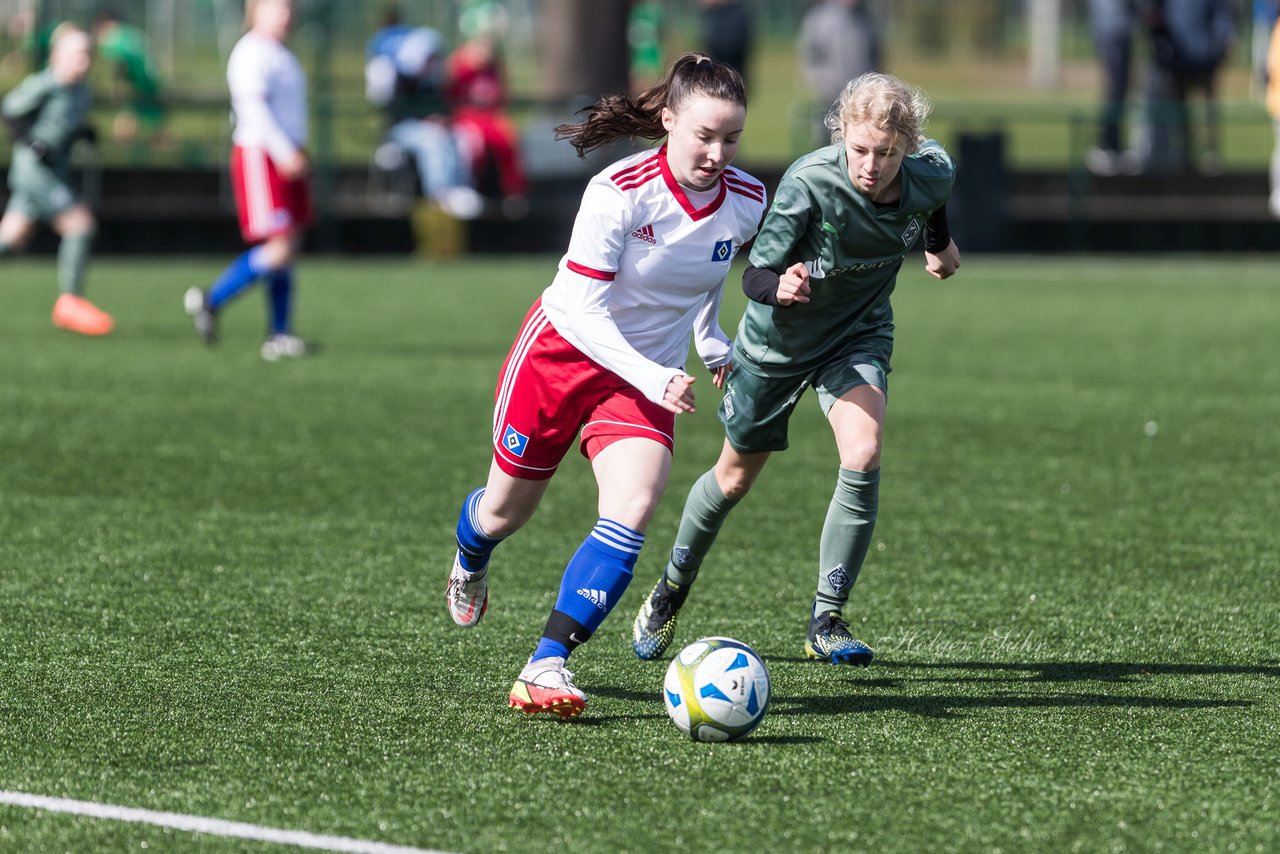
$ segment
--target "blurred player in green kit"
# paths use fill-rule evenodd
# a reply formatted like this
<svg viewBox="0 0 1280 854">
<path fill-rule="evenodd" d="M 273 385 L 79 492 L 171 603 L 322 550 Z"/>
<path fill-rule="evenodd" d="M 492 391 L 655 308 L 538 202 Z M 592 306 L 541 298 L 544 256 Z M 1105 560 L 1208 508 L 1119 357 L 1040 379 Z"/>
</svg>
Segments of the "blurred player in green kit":
<svg viewBox="0 0 1280 854">
<path fill-rule="evenodd" d="M 667 566 L 633 623 L 633 647 L 640 659 L 658 658 L 673 640 L 678 612 L 729 511 L 746 495 L 772 453 L 788 448 L 787 424 L 805 389 L 812 386 L 833 433 L 841 463 L 819 540 L 817 588 L 809 615 L 805 651 L 808 658 L 838 664 L 869 665 L 874 651 L 849 633 L 843 612 L 869 547 L 878 510 L 881 450 L 894 331 L 890 297 L 905 258 L 923 232 L 928 272 L 947 279 L 959 267 L 959 253 L 949 234 L 945 213 L 955 176 L 953 163 L 940 144 L 921 135 L 930 105 L 922 92 L 889 75 L 869 73 L 848 83 L 825 120 L 834 143 L 798 159 L 783 177 L 751 251 L 742 289 L 751 298 L 739 326 L 720 412 L 727 436 L 718 462 L 691 487 Z"/>
<path fill-rule="evenodd" d="M 15 140 L 8 178 L 10 196 L 0 224 L 0 259 L 24 247 L 41 222 L 48 222 L 60 237 L 56 274 L 61 293 L 51 315 L 55 326 L 85 335 L 107 335 L 114 327 L 114 320 L 83 297 L 84 279 L 97 221 L 70 184 L 70 151 L 75 140 L 93 137 L 85 125 L 91 97 L 85 79 L 91 63 L 91 39 L 85 31 L 65 23 L 53 32 L 48 67 L 26 78 L 0 101 L 0 114 Z"/>
<path fill-rule="evenodd" d="M 163 138 L 163 126 L 166 111 L 161 96 L 161 84 L 148 52 L 146 35 L 141 28 L 123 21 L 115 10 L 108 9 L 99 13 L 94 26 L 93 36 L 99 56 L 113 66 L 117 82 L 127 91 L 125 107 L 113 120 L 113 136 L 120 140 L 132 140 L 142 137 L 149 140 L 157 140 Z"/>
</svg>

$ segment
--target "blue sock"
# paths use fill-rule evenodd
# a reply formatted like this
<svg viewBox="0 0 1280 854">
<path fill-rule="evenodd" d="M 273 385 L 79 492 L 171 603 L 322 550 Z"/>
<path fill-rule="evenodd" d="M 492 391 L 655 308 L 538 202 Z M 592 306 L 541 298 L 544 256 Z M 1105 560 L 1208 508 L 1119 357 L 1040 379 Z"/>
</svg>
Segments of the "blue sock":
<svg viewBox="0 0 1280 854">
<path fill-rule="evenodd" d="M 270 317 L 270 334 L 277 334 L 288 333 L 291 325 L 292 267 L 285 267 L 278 270 L 272 271 L 267 274 L 269 313 Z"/>
<path fill-rule="evenodd" d="M 590 534 L 570 560 L 563 575 L 557 601 L 531 661 L 553 656 L 567 658 L 573 649 L 587 640 L 602 623 L 621 597 L 631 580 L 634 568 L 646 535 L 607 519 L 600 518 Z"/>
<path fill-rule="evenodd" d="M 262 258 L 264 252 L 262 246 L 256 246 L 239 255 L 223 272 L 210 288 L 208 299 L 209 309 L 216 311 L 257 280 L 259 276 L 268 270 Z"/>
<path fill-rule="evenodd" d="M 490 537 L 483 532 L 476 521 L 477 506 L 486 489 L 482 487 L 469 494 L 463 503 L 456 530 L 456 539 L 462 567 L 469 572 L 477 572 L 486 569 L 491 553 L 503 539 Z"/>
</svg>

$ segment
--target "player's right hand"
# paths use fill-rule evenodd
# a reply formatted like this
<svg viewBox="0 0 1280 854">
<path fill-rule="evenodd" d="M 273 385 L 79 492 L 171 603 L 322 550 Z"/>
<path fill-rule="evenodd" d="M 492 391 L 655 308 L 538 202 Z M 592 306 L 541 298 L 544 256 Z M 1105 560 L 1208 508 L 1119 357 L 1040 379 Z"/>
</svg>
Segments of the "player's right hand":
<svg viewBox="0 0 1280 854">
<path fill-rule="evenodd" d="M 305 176 L 309 170 L 309 162 L 306 154 L 302 149 L 297 149 L 288 157 L 283 159 L 275 164 L 281 176 L 288 180 L 295 180 Z"/>
<path fill-rule="evenodd" d="M 795 303 L 808 303 L 810 291 L 810 276 L 809 272 L 803 263 L 798 262 L 790 267 L 780 276 L 777 294 L 777 301 L 779 306 L 789 306 Z"/>
<path fill-rule="evenodd" d="M 683 374 L 674 375 L 669 381 L 661 405 L 667 410 L 677 414 L 695 411 L 694 394 L 691 388 L 694 382 L 694 377 Z"/>
</svg>

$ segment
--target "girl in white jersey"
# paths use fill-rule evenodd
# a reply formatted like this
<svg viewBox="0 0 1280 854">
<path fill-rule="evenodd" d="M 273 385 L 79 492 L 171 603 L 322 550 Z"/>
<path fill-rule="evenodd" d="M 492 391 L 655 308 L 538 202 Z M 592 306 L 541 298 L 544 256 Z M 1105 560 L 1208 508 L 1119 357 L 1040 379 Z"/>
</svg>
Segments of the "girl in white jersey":
<svg viewBox="0 0 1280 854">
<path fill-rule="evenodd" d="M 525 524 L 536 509 L 557 466 L 575 440 L 592 465 L 599 489 L 599 518 L 565 569 L 557 601 L 534 653 L 511 689 L 509 704 L 529 714 L 547 710 L 566 719 L 581 712 L 587 701 L 564 666 L 567 656 L 597 629 L 627 587 L 651 517 L 668 481 L 676 413 L 694 411 L 693 379 L 683 368 L 690 335 L 717 388 L 723 386 L 731 347 L 716 318 L 732 257 L 755 233 L 765 208 L 765 188 L 753 178 L 730 167 L 746 120 L 746 95 L 738 73 L 700 54 L 678 57 L 664 80 L 634 99 L 610 95 L 594 105 L 583 122 L 556 128 L 580 153 L 624 137 L 667 138 L 664 145 L 614 162 L 590 181 L 556 277 L 530 311 L 500 373 L 493 425 L 494 457 L 486 486 L 471 493 L 463 503 L 457 529 L 457 549 L 445 599 L 455 623 L 476 626 L 488 605 L 488 559 L 498 543 Z"/>
<path fill-rule="evenodd" d="M 284 44 L 293 21 L 294 0 L 247 0 L 246 13 L 247 33 L 235 44 L 228 61 L 227 76 L 235 123 L 230 169 L 242 236 L 253 247 L 235 259 L 207 291 L 194 286 L 185 294 L 185 310 L 192 316 L 196 333 L 207 345 L 216 341 L 216 319 L 223 307 L 262 277 L 269 289 L 267 334 L 261 349 L 262 358 L 272 361 L 305 354 L 305 344 L 291 332 L 292 269 L 306 227 L 314 220 L 308 176 L 310 170 L 305 148 L 307 134 L 306 79 L 299 62 Z"/>
</svg>

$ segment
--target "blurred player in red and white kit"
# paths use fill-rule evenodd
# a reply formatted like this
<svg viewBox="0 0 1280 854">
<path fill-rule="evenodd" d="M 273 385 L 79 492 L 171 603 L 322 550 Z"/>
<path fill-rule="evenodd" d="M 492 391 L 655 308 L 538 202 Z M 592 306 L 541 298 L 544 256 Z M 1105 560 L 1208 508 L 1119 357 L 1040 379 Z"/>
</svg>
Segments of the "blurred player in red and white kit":
<svg viewBox="0 0 1280 854">
<path fill-rule="evenodd" d="M 567 657 L 598 628 L 627 587 L 649 523 L 669 479 L 676 414 L 694 411 L 693 378 L 683 369 L 691 337 L 716 386 L 721 388 L 730 362 L 730 344 L 717 319 L 726 277 L 736 252 L 755 235 L 766 206 L 764 185 L 730 166 L 747 118 L 745 88 L 737 72 L 701 54 L 686 54 L 676 60 L 663 81 L 636 97 L 608 96 L 590 108 L 584 121 L 556 129 L 581 153 L 622 138 L 666 139 L 665 145 L 621 159 L 593 177 L 585 191 L 567 250 L 553 282 L 533 305 L 500 372 L 493 426 L 494 457 L 486 486 L 471 493 L 463 503 L 457 529 L 457 551 L 445 598 L 455 623 L 474 627 L 487 608 L 487 568 L 492 549 L 530 520 L 560 462 L 575 441 L 592 466 L 599 487 L 598 520 L 565 569 L 557 599 L 537 647 L 510 691 L 509 704 L 529 714 L 545 711 L 567 718 L 581 712 L 587 700 L 564 665 Z"/>
<path fill-rule="evenodd" d="M 260 353 L 269 361 L 305 355 L 306 345 L 291 332 L 292 269 L 306 228 L 313 220 L 308 158 L 305 149 L 307 134 L 306 79 L 300 64 L 285 44 L 294 16 L 294 0 L 248 0 L 246 7 L 247 33 L 237 42 L 228 60 L 227 75 L 235 124 L 230 169 L 242 237 L 253 247 L 235 259 L 207 291 L 193 287 L 185 294 L 185 308 L 192 317 L 197 335 L 208 344 L 215 342 L 217 314 L 232 299 L 263 277 L 268 289 L 268 330 Z"/>
</svg>

